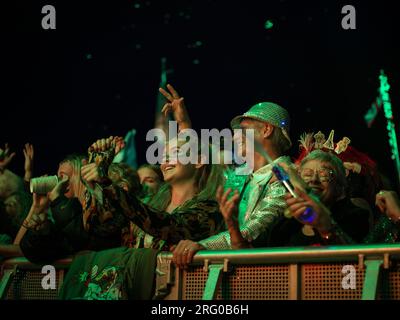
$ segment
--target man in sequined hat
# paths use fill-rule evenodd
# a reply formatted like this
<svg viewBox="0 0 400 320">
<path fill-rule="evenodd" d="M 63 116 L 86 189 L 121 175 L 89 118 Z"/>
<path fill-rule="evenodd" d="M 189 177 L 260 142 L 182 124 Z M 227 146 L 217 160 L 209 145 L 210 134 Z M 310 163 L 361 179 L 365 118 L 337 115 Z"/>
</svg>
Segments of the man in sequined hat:
<svg viewBox="0 0 400 320">
<path fill-rule="evenodd" d="M 237 187 L 239 196 L 238 215 L 238 222 L 242 239 L 247 242 L 257 243 L 264 243 L 260 238 L 267 234 L 269 229 L 281 218 L 286 207 L 285 198 L 286 188 L 273 176 L 272 165 L 282 162 L 290 164 L 290 158 L 283 155 L 292 145 L 289 135 L 290 119 L 288 111 L 277 104 L 270 102 L 262 102 L 253 106 L 245 113 L 234 118 L 231 122 L 232 129 L 254 129 L 254 141 L 263 151 L 255 149 L 252 166 L 253 171 L 242 185 Z M 174 261 L 178 266 L 183 267 L 191 261 L 193 256 L 197 251 L 207 249 L 223 250 L 240 247 L 240 243 L 235 243 L 228 231 L 226 231 L 198 242 L 194 242 L 186 240 L 180 242 L 174 251 Z M 246 136 L 242 140 L 242 152 L 246 152 Z M 266 152 L 272 160 L 270 164 L 262 152 Z M 229 221 L 227 223 L 229 231 Z"/>
</svg>

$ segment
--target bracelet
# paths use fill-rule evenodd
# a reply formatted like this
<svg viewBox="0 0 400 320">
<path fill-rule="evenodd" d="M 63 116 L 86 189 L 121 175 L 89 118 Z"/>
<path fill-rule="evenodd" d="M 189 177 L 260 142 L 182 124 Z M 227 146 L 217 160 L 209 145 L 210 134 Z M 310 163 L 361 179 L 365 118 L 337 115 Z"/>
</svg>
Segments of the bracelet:
<svg viewBox="0 0 400 320">
<path fill-rule="evenodd" d="M 23 227 L 27 229 L 33 229 L 31 228 L 33 227 L 29 226 L 29 222 L 26 220 L 24 220 L 22 224 L 22 228 Z"/>
</svg>

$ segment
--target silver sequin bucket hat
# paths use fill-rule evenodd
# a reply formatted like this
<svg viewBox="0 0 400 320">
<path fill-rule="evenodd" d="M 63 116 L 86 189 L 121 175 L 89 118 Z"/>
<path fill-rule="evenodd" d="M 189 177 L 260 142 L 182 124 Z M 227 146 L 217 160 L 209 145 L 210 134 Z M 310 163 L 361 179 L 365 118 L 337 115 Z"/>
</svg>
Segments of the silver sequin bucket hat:
<svg viewBox="0 0 400 320">
<path fill-rule="evenodd" d="M 288 141 L 292 144 L 289 134 L 290 126 L 290 119 L 289 114 L 287 110 L 277 104 L 270 102 L 262 102 L 253 106 L 246 112 L 242 115 L 236 117 L 231 121 L 231 125 L 232 129 L 236 129 L 240 128 L 240 123 L 243 119 L 247 118 L 254 119 L 260 121 L 269 123 L 281 129 L 283 134 Z"/>
</svg>

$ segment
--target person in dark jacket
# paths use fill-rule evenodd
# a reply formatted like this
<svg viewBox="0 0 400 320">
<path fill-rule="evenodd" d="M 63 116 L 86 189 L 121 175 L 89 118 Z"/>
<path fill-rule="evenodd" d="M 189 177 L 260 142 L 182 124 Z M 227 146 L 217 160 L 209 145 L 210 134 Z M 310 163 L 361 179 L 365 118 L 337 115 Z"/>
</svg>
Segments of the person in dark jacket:
<svg viewBox="0 0 400 320">
<path fill-rule="evenodd" d="M 370 215 L 369 211 L 355 205 L 346 194 L 346 180 L 345 171 L 342 161 L 333 154 L 318 149 L 310 153 L 301 161 L 298 171 L 301 180 L 296 178 L 293 173 L 291 176 L 293 183 L 297 188 L 298 198 L 293 197 L 289 194 L 285 197 L 288 205 L 286 217 L 275 227 L 270 236 L 269 246 L 295 246 L 363 243 L 363 239 L 367 236 L 370 226 L 369 221 Z"/>
<path fill-rule="evenodd" d="M 72 155 L 63 160 L 59 165 L 58 176 L 63 178 L 48 196 L 34 195 L 34 202 L 31 211 L 23 225 L 24 233 L 21 240 L 16 239 L 16 244 L 20 244 L 22 252 L 31 262 L 50 262 L 82 250 L 102 250 L 120 246 L 122 230 L 128 226 L 126 219 L 113 218 L 98 224 L 87 230 L 84 228 L 83 209 L 87 188 L 82 181 L 80 173 L 82 162 L 85 163 L 85 156 Z M 49 208 L 50 214 L 46 214 Z"/>
</svg>

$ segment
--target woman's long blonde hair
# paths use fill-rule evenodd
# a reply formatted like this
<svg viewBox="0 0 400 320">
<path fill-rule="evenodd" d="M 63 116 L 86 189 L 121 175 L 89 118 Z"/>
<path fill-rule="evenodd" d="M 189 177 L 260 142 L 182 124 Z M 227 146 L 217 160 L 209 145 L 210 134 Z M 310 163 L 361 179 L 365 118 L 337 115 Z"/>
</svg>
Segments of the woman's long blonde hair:
<svg viewBox="0 0 400 320">
<path fill-rule="evenodd" d="M 193 201 L 210 200 L 215 199 L 217 188 L 225 183 L 224 171 L 224 167 L 219 164 L 206 163 L 197 170 L 195 177 L 195 186 L 198 192 L 194 197 L 183 204 L 179 207 L 190 207 Z M 149 202 L 149 205 L 156 209 L 164 211 L 168 206 L 171 201 L 172 192 L 170 183 L 164 183 Z M 210 146 L 208 149 L 210 156 L 215 150 Z M 199 143 L 198 156 L 202 156 L 200 144 Z"/>
<path fill-rule="evenodd" d="M 70 182 L 73 186 L 75 197 L 79 199 L 81 202 L 80 196 L 82 196 L 83 191 L 85 188 L 85 186 L 81 178 L 81 173 L 82 161 L 87 158 L 83 155 L 79 154 L 70 154 L 62 160 L 59 164 L 60 165 L 64 163 L 69 163 L 71 166 L 73 170 L 73 176 Z"/>
</svg>

